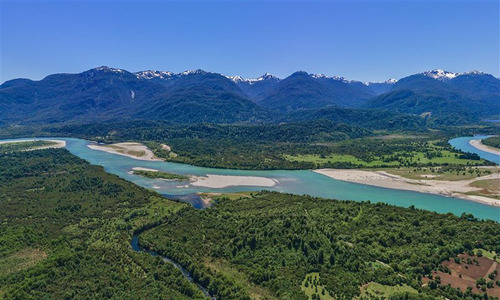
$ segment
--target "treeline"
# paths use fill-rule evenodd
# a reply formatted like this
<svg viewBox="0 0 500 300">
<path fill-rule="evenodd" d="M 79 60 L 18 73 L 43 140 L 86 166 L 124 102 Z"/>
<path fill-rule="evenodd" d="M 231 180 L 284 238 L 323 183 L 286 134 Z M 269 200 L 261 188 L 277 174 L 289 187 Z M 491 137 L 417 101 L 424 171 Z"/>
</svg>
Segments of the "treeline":
<svg viewBox="0 0 500 300">
<path fill-rule="evenodd" d="M 423 287 L 421 279 L 437 268 L 441 262 L 471 249 L 480 248 L 500 253 L 500 225 L 492 221 L 478 221 L 473 216 L 464 214 L 461 218 L 450 214 L 443 215 L 412 208 L 401 208 L 378 203 L 339 201 L 267 192 L 261 192 L 240 200 L 219 199 L 213 207 L 206 210 L 184 209 L 168 219 L 164 224 L 141 234 L 140 241 L 145 246 L 175 258 L 193 273 L 196 281 L 203 283 L 218 299 L 247 299 L 251 293 L 256 293 L 255 285 L 260 287 L 260 293 L 281 299 L 307 299 L 299 286 L 310 272 L 320 272 L 319 283 L 338 299 L 352 299 L 360 295 L 360 286 L 373 281 L 390 286 L 406 284 L 419 291 L 417 299 L 434 299 L 440 297 L 451 299 L 462 299 L 464 292 L 444 286 Z M 468 299 L 487 299 L 480 295 L 469 295 Z"/>
<path fill-rule="evenodd" d="M 0 154 L 2 154 L 20 151 L 24 151 L 41 147 L 45 147 L 54 145 L 55 143 L 54 142 L 46 141 L 24 141 L 22 142 L 10 143 L 0 144 Z"/>
<path fill-rule="evenodd" d="M 63 136 L 78 137 L 108 143 L 127 141 L 140 141 L 152 148 L 156 155 L 170 161 L 207 167 L 268 170 L 273 169 L 353 168 L 368 167 L 419 166 L 434 166 L 439 164 L 414 159 L 415 153 L 422 153 L 427 160 L 442 155 L 442 150 L 452 151 L 463 159 L 470 160 L 470 164 L 484 164 L 477 155 L 467 154 L 454 150 L 446 141 L 457 132 L 430 131 L 409 136 L 400 133 L 398 138 L 371 138 L 377 136 L 367 129 L 326 120 L 279 124 L 235 125 L 196 124 L 182 125 L 159 121 L 132 121 L 104 124 L 78 124 L 32 129 L 11 129 L 10 134 L 34 136 Z M 315 155 L 319 158 L 338 155 L 351 155 L 363 162 L 327 160 L 307 161 L 287 159 L 286 155 L 292 156 L 303 155 Z M 169 144 L 173 153 L 163 150 L 160 144 Z M 0 136 L 7 132 L 0 130 Z M 374 161 L 380 161 L 374 165 L 370 163 Z M 435 146 L 429 145 L 432 140 Z"/>
<path fill-rule="evenodd" d="M 157 223 L 174 211 L 186 206 L 160 197 L 156 194 L 139 187 L 106 172 L 100 167 L 94 166 L 62 149 L 50 149 L 0 155 L 0 298 L 5 299 L 204 299 L 203 294 L 172 265 L 150 255 L 132 251 L 130 244 L 132 232 L 136 229 Z"/>
<path fill-rule="evenodd" d="M 499 149 L 500 149 L 500 136 L 494 136 L 482 140 L 482 143 L 488 146 L 493 147 Z"/>
</svg>

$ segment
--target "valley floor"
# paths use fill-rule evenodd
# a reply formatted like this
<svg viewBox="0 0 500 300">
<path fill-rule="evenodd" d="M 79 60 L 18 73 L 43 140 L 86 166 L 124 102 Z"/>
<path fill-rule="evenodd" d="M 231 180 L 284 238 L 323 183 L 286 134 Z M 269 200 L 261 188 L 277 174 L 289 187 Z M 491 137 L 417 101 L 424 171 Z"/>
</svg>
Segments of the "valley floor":
<svg viewBox="0 0 500 300">
<path fill-rule="evenodd" d="M 494 206 L 500 206 L 500 200 L 478 195 L 472 195 L 469 193 L 479 192 L 483 188 L 470 185 L 476 182 L 486 180 L 500 180 L 499 167 L 490 168 L 495 171 L 493 174 L 479 177 L 473 179 L 449 181 L 445 180 L 412 179 L 389 173 L 387 171 L 375 170 L 333 169 L 321 169 L 313 171 L 334 179 L 351 182 L 375 186 L 393 189 L 407 190 L 412 191 L 442 195 L 464 199 Z"/>
</svg>

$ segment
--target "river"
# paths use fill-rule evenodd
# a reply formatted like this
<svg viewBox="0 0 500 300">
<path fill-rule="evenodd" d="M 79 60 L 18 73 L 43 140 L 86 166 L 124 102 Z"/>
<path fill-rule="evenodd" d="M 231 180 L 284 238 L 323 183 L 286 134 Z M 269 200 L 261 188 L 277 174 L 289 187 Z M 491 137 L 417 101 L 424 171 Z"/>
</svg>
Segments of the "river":
<svg viewBox="0 0 500 300">
<path fill-rule="evenodd" d="M 443 213 L 449 212 L 460 216 L 463 212 L 470 213 L 479 218 L 500 221 L 500 207 L 495 207 L 460 199 L 430 194 L 382 188 L 336 180 L 308 170 L 291 170 L 257 171 L 205 168 L 184 164 L 156 161 L 143 161 L 91 149 L 86 146 L 91 142 L 85 140 L 73 138 L 56 138 L 66 141 L 66 148 L 72 153 L 94 164 L 103 166 L 106 171 L 112 173 L 146 188 L 151 188 L 166 196 L 173 197 L 192 204 L 197 208 L 203 208 L 203 202 L 196 196 L 196 192 L 227 192 L 269 190 L 297 194 L 306 194 L 319 197 L 344 200 L 381 202 L 404 207 L 414 206 L 418 208 Z M 234 186 L 220 189 L 197 187 L 184 183 L 146 178 L 129 173 L 133 167 L 141 167 L 157 169 L 162 171 L 186 175 L 204 176 L 208 174 L 242 176 L 258 176 L 277 179 L 279 183 L 273 187 L 264 188 L 257 186 Z M 477 153 L 482 157 L 488 153 L 474 148 L 469 145 L 467 140 L 479 138 L 468 137 L 451 140 L 450 143 L 457 148 L 467 151 Z"/>
<path fill-rule="evenodd" d="M 475 153 L 479 155 L 481 158 L 486 159 L 500 165 L 500 156 L 489 152 L 483 151 L 472 146 L 470 143 L 471 140 L 481 140 L 490 136 L 483 135 L 477 135 L 473 137 L 463 137 L 455 138 L 449 141 L 452 146 L 465 152 Z"/>
</svg>

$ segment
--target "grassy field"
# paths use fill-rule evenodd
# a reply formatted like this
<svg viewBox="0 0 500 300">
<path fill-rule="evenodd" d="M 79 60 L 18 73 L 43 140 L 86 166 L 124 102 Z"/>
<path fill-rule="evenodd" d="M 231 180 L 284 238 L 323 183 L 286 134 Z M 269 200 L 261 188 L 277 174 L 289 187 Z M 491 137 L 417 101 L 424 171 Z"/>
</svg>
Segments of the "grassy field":
<svg viewBox="0 0 500 300">
<path fill-rule="evenodd" d="M 39 262 L 47 258 L 47 253 L 39 249 L 25 248 L 8 256 L 0 259 L 0 271 L 4 274 L 16 273 L 23 270 L 27 269 L 35 265 Z"/>
<path fill-rule="evenodd" d="M 483 256 L 490 259 L 495 261 L 499 263 L 500 263 L 500 256 L 498 256 L 494 251 L 490 251 L 480 248 L 476 248 L 478 249 L 473 249 L 473 251 L 474 255 L 478 255 L 479 250 L 480 251 L 482 256 Z"/>
<path fill-rule="evenodd" d="M 500 179 L 488 179 L 486 180 L 479 180 L 474 182 L 470 184 L 471 186 L 481 188 L 482 190 L 475 192 L 470 192 L 466 194 L 485 196 L 500 200 Z"/>
<path fill-rule="evenodd" d="M 310 162 L 319 165 L 341 163 L 349 163 L 361 168 L 368 168 L 398 166 L 403 166 L 408 164 L 425 165 L 461 165 L 465 166 L 474 165 L 482 165 L 486 162 L 483 160 L 474 160 L 459 158 L 457 154 L 446 150 L 439 150 L 437 152 L 439 156 L 429 158 L 422 152 L 413 151 L 408 153 L 406 152 L 397 152 L 390 154 L 379 156 L 373 156 L 372 160 L 368 161 L 358 158 L 352 155 L 342 154 L 318 155 L 319 154 L 296 155 L 282 155 L 287 160 L 295 162 Z"/>
<path fill-rule="evenodd" d="M 391 286 L 383 285 L 379 283 L 371 282 L 361 288 L 361 293 L 360 298 L 367 299 L 391 299 L 391 297 L 395 297 L 394 299 L 406 299 L 404 298 L 396 297 L 398 296 L 406 294 L 415 294 L 419 293 L 412 287 L 406 285 L 396 286 Z"/>
<path fill-rule="evenodd" d="M 289 161 L 298 162 L 309 162 L 314 163 L 318 165 L 322 164 L 337 163 L 350 163 L 356 165 L 360 167 L 376 167 L 382 165 L 398 166 L 401 164 L 395 161 L 386 163 L 381 160 L 376 160 L 369 162 L 364 161 L 355 157 L 351 155 L 338 154 L 322 155 L 313 154 L 303 155 L 288 155 L 286 154 L 282 156 Z"/>
<path fill-rule="evenodd" d="M 454 149 L 448 144 L 446 140 L 433 140 L 423 137 L 386 136 L 385 138 L 367 138 L 342 141 L 337 143 L 321 144 L 317 146 L 322 146 L 321 151 L 305 153 L 283 153 L 282 156 L 285 160 L 296 163 L 305 163 L 314 165 L 317 168 L 358 168 L 419 167 L 448 166 L 448 165 L 465 166 L 490 165 L 491 163 L 479 158 L 479 156 L 472 154 L 463 153 Z"/>
<path fill-rule="evenodd" d="M 132 174 L 142 176 L 144 177 L 154 179 L 158 179 L 175 180 L 182 181 L 189 180 L 189 177 L 187 176 L 169 173 L 166 172 L 154 171 L 134 170 Z"/>
<path fill-rule="evenodd" d="M 301 289 L 306 295 L 308 299 L 314 300 L 318 299 L 325 300 L 332 300 L 334 299 L 329 293 L 326 289 L 325 286 L 320 284 L 320 276 L 318 272 L 314 272 L 306 275 L 304 281 L 302 282 Z"/>
<path fill-rule="evenodd" d="M 204 262 L 205 266 L 221 274 L 230 278 L 237 279 L 237 284 L 249 292 L 249 296 L 253 299 L 259 300 L 260 299 L 266 300 L 273 299 L 278 299 L 267 289 L 263 287 L 257 285 L 251 282 L 251 280 L 245 273 L 240 271 L 232 265 L 223 260 L 205 259 Z"/>
</svg>

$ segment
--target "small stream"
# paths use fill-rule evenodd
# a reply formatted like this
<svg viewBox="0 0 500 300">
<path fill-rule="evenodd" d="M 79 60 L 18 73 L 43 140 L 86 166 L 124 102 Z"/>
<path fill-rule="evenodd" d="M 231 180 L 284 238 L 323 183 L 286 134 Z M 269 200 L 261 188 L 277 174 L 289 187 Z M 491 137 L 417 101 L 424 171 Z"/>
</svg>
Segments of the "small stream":
<svg viewBox="0 0 500 300">
<path fill-rule="evenodd" d="M 191 274 L 176 261 L 172 259 L 165 256 L 161 255 L 154 251 L 144 248 L 139 245 L 138 235 L 134 235 L 131 242 L 131 246 L 134 251 L 139 252 L 144 252 L 149 254 L 153 256 L 157 256 L 161 258 L 164 262 L 167 262 L 173 264 L 176 268 L 180 270 L 184 277 L 189 281 L 196 284 L 198 288 L 203 294 L 211 299 L 215 300 L 216 298 L 210 295 L 207 288 L 203 287 L 201 284 L 194 282 L 194 280 Z"/>
</svg>

